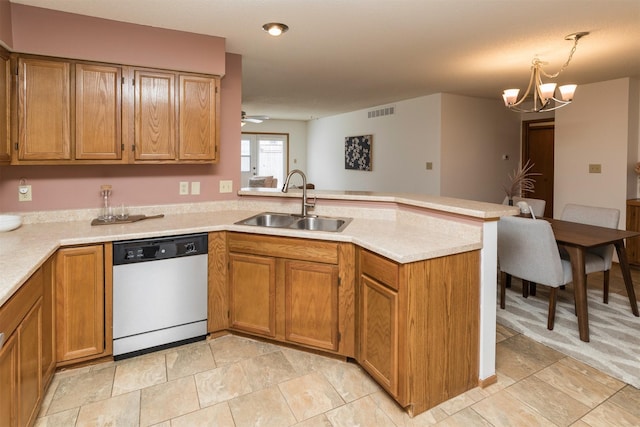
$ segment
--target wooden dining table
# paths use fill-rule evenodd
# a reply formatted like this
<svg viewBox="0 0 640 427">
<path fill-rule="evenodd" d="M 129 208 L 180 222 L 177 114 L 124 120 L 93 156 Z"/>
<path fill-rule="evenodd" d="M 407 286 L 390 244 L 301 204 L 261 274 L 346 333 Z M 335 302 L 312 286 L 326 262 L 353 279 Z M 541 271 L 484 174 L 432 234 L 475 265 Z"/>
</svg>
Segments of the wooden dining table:
<svg viewBox="0 0 640 427">
<path fill-rule="evenodd" d="M 585 342 L 589 341 L 588 307 L 587 300 L 587 286 L 585 270 L 585 254 L 588 249 L 611 244 L 615 247 L 629 300 L 632 312 L 637 317 L 639 316 L 638 307 L 625 248 L 625 239 L 639 236 L 640 232 L 615 229 L 578 223 L 555 219 L 543 218 L 551 224 L 558 245 L 565 248 L 569 255 L 572 268 L 573 284 L 580 339 Z"/>
</svg>

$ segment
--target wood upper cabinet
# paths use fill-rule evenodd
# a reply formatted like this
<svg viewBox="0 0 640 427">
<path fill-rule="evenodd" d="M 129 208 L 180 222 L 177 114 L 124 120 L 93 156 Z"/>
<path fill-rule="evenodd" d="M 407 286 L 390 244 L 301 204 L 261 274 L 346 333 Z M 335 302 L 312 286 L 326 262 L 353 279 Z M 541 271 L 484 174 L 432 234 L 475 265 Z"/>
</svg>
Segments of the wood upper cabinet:
<svg viewBox="0 0 640 427">
<path fill-rule="evenodd" d="M 122 160 L 122 149 L 123 145 L 121 124 L 122 84 L 122 68 L 117 66 L 77 63 L 75 67 L 75 158 L 79 160 Z"/>
<path fill-rule="evenodd" d="M 43 352 L 43 340 L 47 338 L 43 333 L 43 289 L 44 277 L 42 269 L 38 269 L 16 293 L 0 309 L 0 333 L 4 333 L 4 343 L 0 349 L 0 426 L 29 426 L 34 424 L 43 395 L 43 364 L 42 360 Z"/>
<path fill-rule="evenodd" d="M 58 366 L 99 357 L 108 353 L 109 348 L 105 342 L 105 290 L 104 267 L 104 253 L 102 244 L 78 247 L 62 248 L 56 254 L 55 272 L 56 280 L 56 350 Z"/>
<path fill-rule="evenodd" d="M 235 233 L 227 233 L 229 256 L 229 308 L 231 328 L 279 340 L 352 357 L 355 352 L 354 296 L 355 290 L 353 276 L 355 261 L 354 249 L 352 244 L 302 239 Z"/>
<path fill-rule="evenodd" d="M 219 120 L 219 99 L 217 95 L 219 90 L 219 78 L 180 74 L 179 79 L 179 136 L 178 140 L 179 148 L 179 160 L 188 160 L 217 161 L 219 133 L 217 124 Z"/>
<path fill-rule="evenodd" d="M 69 61 L 19 57 L 18 62 L 17 133 L 18 146 L 17 155 L 17 160 L 71 160 L 71 76 L 70 65 Z"/>
<path fill-rule="evenodd" d="M 8 164 L 11 160 L 11 130 L 10 126 L 11 118 L 11 110 L 10 106 L 11 92 L 11 63 L 9 53 L 0 46 L 0 164 Z"/>
<path fill-rule="evenodd" d="M 176 160 L 176 146 L 175 79 L 175 73 L 159 72 L 147 70 L 134 70 L 134 109 L 135 113 L 134 128 L 134 160 Z"/>
</svg>

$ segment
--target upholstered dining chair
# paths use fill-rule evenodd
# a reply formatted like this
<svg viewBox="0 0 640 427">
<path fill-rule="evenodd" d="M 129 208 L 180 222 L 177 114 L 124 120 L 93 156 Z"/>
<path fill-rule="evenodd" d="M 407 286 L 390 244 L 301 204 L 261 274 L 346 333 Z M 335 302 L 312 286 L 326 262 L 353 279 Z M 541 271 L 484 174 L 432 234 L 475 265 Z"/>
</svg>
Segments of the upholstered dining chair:
<svg viewBox="0 0 640 427">
<path fill-rule="evenodd" d="M 570 261 L 561 258 L 551 225 L 546 220 L 515 217 L 502 217 L 498 223 L 498 253 L 499 267 L 501 272 L 500 301 L 501 308 L 505 308 L 505 275 L 509 274 L 523 279 L 523 290 L 526 282 L 533 282 L 550 287 L 547 329 L 552 330 L 554 326 L 557 292 L 557 288 L 572 281 L 572 274 Z"/>
<path fill-rule="evenodd" d="M 567 204 L 563 210 L 561 217 L 562 220 L 617 229 L 619 222 L 620 213 L 619 209 L 598 207 L 575 204 Z M 602 271 L 604 276 L 603 281 L 603 302 L 608 304 L 609 284 L 609 275 L 612 264 L 614 245 L 608 245 L 603 247 L 588 249 L 585 255 L 585 274 Z M 569 259 L 568 255 L 565 251 L 561 250 L 561 258 Z"/>
<path fill-rule="evenodd" d="M 542 199 L 527 198 L 519 197 L 514 197 L 512 198 L 514 206 L 516 206 L 518 202 L 523 201 L 527 203 L 530 207 L 535 217 L 539 218 L 543 217 L 546 205 L 546 201 Z M 504 205 L 508 204 L 508 197 L 504 197 L 506 198 L 502 201 Z"/>
</svg>

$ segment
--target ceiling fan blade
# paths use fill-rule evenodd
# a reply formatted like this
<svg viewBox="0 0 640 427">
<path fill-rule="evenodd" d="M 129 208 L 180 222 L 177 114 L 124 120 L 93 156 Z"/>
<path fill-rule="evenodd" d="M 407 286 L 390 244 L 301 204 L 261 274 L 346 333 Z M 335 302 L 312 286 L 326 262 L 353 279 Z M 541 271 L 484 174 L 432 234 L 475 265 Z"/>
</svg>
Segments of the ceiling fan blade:
<svg viewBox="0 0 640 427">
<path fill-rule="evenodd" d="M 241 120 L 245 122 L 256 123 L 262 123 L 263 121 L 263 120 L 255 118 L 250 117 L 246 117 Z"/>
</svg>

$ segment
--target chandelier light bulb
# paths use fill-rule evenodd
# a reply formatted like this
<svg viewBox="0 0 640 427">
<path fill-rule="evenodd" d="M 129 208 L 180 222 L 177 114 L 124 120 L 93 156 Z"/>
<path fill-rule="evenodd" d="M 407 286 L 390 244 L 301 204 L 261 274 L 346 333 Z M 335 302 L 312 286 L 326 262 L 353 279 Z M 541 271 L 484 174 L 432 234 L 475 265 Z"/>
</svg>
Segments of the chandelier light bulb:
<svg viewBox="0 0 640 427">
<path fill-rule="evenodd" d="M 574 96 L 575 91 L 578 85 L 574 84 L 570 84 L 568 85 L 564 85 L 559 87 L 559 92 L 560 90 L 562 100 L 565 101 L 572 101 Z"/>
<path fill-rule="evenodd" d="M 539 87 L 541 97 L 544 101 L 545 100 L 552 98 L 554 94 L 556 86 L 556 83 L 547 83 L 545 84 L 541 84 Z"/>
<path fill-rule="evenodd" d="M 508 89 L 503 91 L 503 98 L 506 106 L 513 105 L 517 100 L 518 95 L 519 93 L 519 89 Z"/>
</svg>

